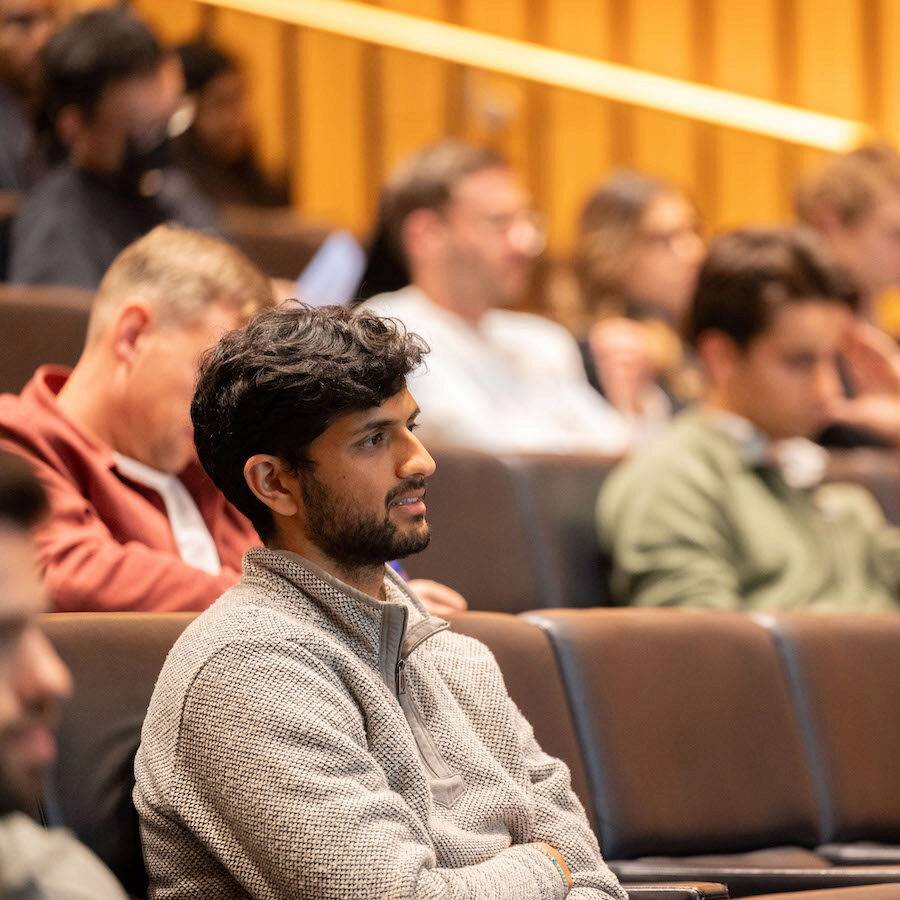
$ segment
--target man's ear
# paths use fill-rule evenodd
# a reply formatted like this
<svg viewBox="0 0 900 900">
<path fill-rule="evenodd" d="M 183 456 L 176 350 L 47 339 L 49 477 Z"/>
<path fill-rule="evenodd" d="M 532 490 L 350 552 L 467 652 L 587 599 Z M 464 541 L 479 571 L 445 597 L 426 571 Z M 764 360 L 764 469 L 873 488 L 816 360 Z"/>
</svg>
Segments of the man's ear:
<svg viewBox="0 0 900 900">
<path fill-rule="evenodd" d="M 421 208 L 410 212 L 403 221 L 401 228 L 401 240 L 407 259 L 416 260 L 424 255 L 428 256 L 438 236 L 438 227 L 440 223 L 440 217 L 433 209 Z"/>
<path fill-rule="evenodd" d="M 147 304 L 140 301 L 128 301 L 118 310 L 113 321 L 111 329 L 112 349 L 118 361 L 127 362 L 133 358 L 139 342 L 152 326 L 154 317 L 151 309 Z"/>
<path fill-rule="evenodd" d="M 742 355 L 742 351 L 732 337 L 721 331 L 712 329 L 705 332 L 699 336 L 696 346 L 696 351 L 708 375 L 712 387 L 720 386 L 728 381 L 733 373 Z"/>
<path fill-rule="evenodd" d="M 276 514 L 286 517 L 294 516 L 299 511 L 299 502 L 297 498 L 298 486 L 297 477 L 283 459 L 269 454 L 255 454 L 246 461 L 243 472 L 246 483 L 256 497 Z"/>
<path fill-rule="evenodd" d="M 815 227 L 824 234 L 827 239 L 833 240 L 841 236 L 848 230 L 847 226 L 842 220 L 837 210 L 830 206 L 821 205 L 817 207 L 813 212 Z"/>
<path fill-rule="evenodd" d="M 60 141 L 70 151 L 74 149 L 83 131 L 84 123 L 84 117 L 82 112 L 75 104 L 69 104 L 59 111 L 54 121 L 55 128 Z"/>
</svg>

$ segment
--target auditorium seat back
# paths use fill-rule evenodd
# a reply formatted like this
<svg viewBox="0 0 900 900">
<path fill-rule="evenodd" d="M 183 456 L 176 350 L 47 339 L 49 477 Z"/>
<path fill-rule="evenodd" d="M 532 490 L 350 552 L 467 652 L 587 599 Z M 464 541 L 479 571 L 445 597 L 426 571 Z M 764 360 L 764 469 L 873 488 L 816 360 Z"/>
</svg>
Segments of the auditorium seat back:
<svg viewBox="0 0 900 900">
<path fill-rule="evenodd" d="M 140 741 L 140 731 L 156 680 L 168 651 L 195 614 L 59 614 L 44 616 L 44 630 L 73 674 L 75 688 L 72 699 L 64 706 L 60 725 L 58 762 L 50 772 L 45 792 L 45 812 L 50 824 L 71 828 L 112 870 L 130 894 L 146 896 L 146 877 L 140 845 L 137 814 L 132 802 L 134 756 Z"/>
<path fill-rule="evenodd" d="M 435 474 L 428 479 L 426 501 L 432 538 L 426 550 L 402 561 L 411 577 L 433 579 L 451 586 L 466 597 L 471 609 L 513 613 L 548 605 L 545 598 L 554 591 L 540 551 L 535 549 L 522 504 L 522 484 L 503 459 L 472 450 L 429 447 L 437 466 Z"/>
<path fill-rule="evenodd" d="M 731 854 L 784 845 L 814 847 L 818 837 L 815 795 L 791 701 L 769 633 L 750 618 L 739 614 L 676 610 L 609 609 L 576 611 L 552 610 L 527 615 L 549 634 L 567 690 L 587 772 L 602 847 L 607 859 L 629 859 L 646 855 Z"/>
<path fill-rule="evenodd" d="M 823 838 L 826 842 L 880 841 L 900 845 L 900 618 L 897 614 L 863 615 L 842 614 L 807 616 L 799 614 L 765 618 L 778 644 L 790 683 L 797 716 L 802 726 L 809 768 L 814 777 L 821 811 Z"/>
<path fill-rule="evenodd" d="M 434 578 L 455 588 L 467 598 L 471 609 L 516 613 L 539 608 L 607 605 L 606 571 L 596 543 L 594 508 L 599 487 L 613 465 L 605 458 L 556 455 L 493 455 L 466 449 L 428 446 L 438 468 L 428 481 L 426 502 L 433 538 L 427 550 L 402 562 L 412 577 Z"/>
<path fill-rule="evenodd" d="M 73 288 L 0 284 L 0 332 L 3 336 L 3 351 L 0 355 L 0 393 L 18 393 L 30 378 L 38 366 L 49 363 L 75 365 L 83 349 L 93 292 Z"/>
<path fill-rule="evenodd" d="M 558 454 L 507 456 L 506 462 L 524 483 L 520 493 L 526 505 L 523 510 L 524 522 L 530 529 L 533 546 L 542 552 L 542 561 L 549 571 L 547 579 L 552 587 L 544 607 L 585 607 L 610 605 L 612 601 L 607 581 L 608 563 L 602 558 L 597 539 L 595 507 L 599 489 L 617 461 L 595 456 L 570 456 Z"/>
</svg>

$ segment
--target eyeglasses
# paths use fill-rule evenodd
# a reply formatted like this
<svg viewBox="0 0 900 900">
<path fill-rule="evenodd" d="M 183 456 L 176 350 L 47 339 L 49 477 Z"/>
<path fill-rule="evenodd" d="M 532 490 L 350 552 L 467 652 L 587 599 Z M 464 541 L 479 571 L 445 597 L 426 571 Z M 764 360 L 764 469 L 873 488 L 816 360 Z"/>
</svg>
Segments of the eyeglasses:
<svg viewBox="0 0 900 900">
<path fill-rule="evenodd" d="M 515 212 L 481 216 L 480 220 L 484 227 L 498 236 L 503 236 L 530 254 L 535 256 L 542 252 L 546 244 L 546 229 L 543 217 L 533 209 L 522 209 Z"/>
</svg>

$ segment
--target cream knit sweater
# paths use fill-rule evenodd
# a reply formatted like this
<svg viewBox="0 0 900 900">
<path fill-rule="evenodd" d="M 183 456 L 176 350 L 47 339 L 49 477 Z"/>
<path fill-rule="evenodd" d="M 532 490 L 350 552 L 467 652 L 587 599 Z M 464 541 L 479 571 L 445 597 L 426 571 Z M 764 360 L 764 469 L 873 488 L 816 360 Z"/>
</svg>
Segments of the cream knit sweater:
<svg viewBox="0 0 900 900">
<path fill-rule="evenodd" d="M 567 767 L 539 750 L 530 727 L 510 699 L 493 655 L 476 640 L 446 631 L 446 622 L 429 616 L 397 576 L 386 571 L 386 602 L 378 602 L 334 579 L 294 554 L 255 548 L 245 554 L 243 578 L 185 631 L 170 653 L 154 691 L 137 756 L 135 797 L 153 898 L 306 898 L 342 900 L 379 898 L 503 900 L 607 900 L 626 896 L 601 858 L 595 838 L 570 787 Z M 571 891 L 551 860 L 529 842 L 548 842 L 560 850 L 574 875 Z"/>
</svg>

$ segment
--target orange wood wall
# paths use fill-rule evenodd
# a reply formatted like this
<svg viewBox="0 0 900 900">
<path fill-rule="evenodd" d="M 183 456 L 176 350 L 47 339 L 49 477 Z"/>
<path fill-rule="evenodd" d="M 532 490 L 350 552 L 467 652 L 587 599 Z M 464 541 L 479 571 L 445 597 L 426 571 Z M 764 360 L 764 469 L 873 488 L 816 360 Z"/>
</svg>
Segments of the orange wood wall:
<svg viewBox="0 0 900 900">
<path fill-rule="evenodd" d="M 790 216 L 792 189 L 799 174 L 820 161 L 823 154 L 760 137 L 546 87 L 243 14 L 209 8 L 188 0 L 136 0 L 134 5 L 167 41 L 185 40 L 202 28 L 241 58 L 249 73 L 263 162 L 272 168 L 288 165 L 294 174 L 297 205 L 311 218 L 332 221 L 365 235 L 381 178 L 398 159 L 421 144 L 452 134 L 492 143 L 507 151 L 549 222 L 551 249 L 563 253 L 572 235 L 575 216 L 585 192 L 613 166 L 635 167 L 676 180 L 695 198 L 711 231 L 746 222 L 784 220 Z M 900 137 L 900 0 L 381 0 L 379 5 L 818 110 L 866 120 L 887 136 Z"/>
</svg>

